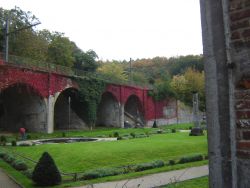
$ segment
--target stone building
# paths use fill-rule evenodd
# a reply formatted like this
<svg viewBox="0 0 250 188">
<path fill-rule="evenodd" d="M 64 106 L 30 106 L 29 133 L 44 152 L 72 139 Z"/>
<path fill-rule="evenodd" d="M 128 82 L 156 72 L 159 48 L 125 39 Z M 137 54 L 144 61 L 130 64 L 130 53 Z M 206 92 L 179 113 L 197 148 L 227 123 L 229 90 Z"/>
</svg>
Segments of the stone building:
<svg viewBox="0 0 250 188">
<path fill-rule="evenodd" d="M 210 178 L 209 183 L 210 187 L 221 188 L 229 188 L 233 187 L 246 188 L 250 188 L 250 94 L 250 0 L 201 0 L 201 13 L 202 23 L 203 47 L 205 62 L 206 84 L 207 108 L 208 137 L 209 153 L 209 166 Z"/>
</svg>

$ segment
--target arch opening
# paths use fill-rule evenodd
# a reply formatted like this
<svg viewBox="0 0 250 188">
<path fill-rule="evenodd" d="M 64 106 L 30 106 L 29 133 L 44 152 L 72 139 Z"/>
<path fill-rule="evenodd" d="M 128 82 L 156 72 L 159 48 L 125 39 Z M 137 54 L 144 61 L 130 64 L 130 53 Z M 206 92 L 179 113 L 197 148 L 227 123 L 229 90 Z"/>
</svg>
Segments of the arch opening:
<svg viewBox="0 0 250 188">
<path fill-rule="evenodd" d="M 80 129 L 87 129 L 86 118 L 84 115 L 86 112 L 85 104 L 81 103 L 79 99 L 78 91 L 74 88 L 69 88 L 60 93 L 55 103 L 54 110 L 54 129 L 57 130 L 61 130 Z"/>
<path fill-rule="evenodd" d="M 113 127 L 120 127 L 119 104 L 117 100 L 113 95 L 113 94 L 109 92 L 105 92 L 102 96 L 101 102 L 100 103 L 98 107 L 97 116 L 97 121 L 96 125 L 98 126 Z"/>
<path fill-rule="evenodd" d="M 123 126 L 128 127 L 126 126 L 131 127 L 129 126 L 136 127 L 144 127 L 145 123 L 144 118 L 143 107 L 141 102 L 139 98 L 135 95 L 131 95 L 127 100 L 125 104 L 124 111 L 124 115 L 125 125 Z"/>
<path fill-rule="evenodd" d="M 18 132 L 19 128 L 23 127 L 27 129 L 27 131 L 36 132 L 42 132 L 46 131 L 46 105 L 44 100 L 31 86 L 24 84 L 15 84 L 10 86 L 4 90 L 0 94 L 0 129 L 4 131 L 14 132 Z"/>
</svg>

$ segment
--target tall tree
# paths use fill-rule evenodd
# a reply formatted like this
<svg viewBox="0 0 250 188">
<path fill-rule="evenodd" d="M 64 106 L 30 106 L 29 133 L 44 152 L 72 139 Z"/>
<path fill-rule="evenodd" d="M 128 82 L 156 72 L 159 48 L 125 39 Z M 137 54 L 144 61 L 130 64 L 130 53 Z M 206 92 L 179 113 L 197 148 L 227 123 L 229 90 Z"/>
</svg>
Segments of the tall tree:
<svg viewBox="0 0 250 188">
<path fill-rule="evenodd" d="M 86 52 L 84 52 L 80 49 L 73 43 L 74 47 L 74 51 L 73 53 L 75 60 L 74 64 L 74 68 L 80 69 L 81 70 L 93 72 L 97 69 L 99 65 L 97 61 L 98 57 L 98 56 L 95 51 L 91 50 L 89 50 Z"/>
<path fill-rule="evenodd" d="M 47 42 L 44 40 L 38 37 L 36 31 L 30 26 L 32 25 L 39 22 L 38 18 L 37 18 L 30 12 L 26 12 L 21 10 L 20 8 L 16 7 L 15 9 L 7 10 L 0 8 L 0 15 L 1 19 L 0 20 L 1 28 L 5 28 L 4 29 L 0 31 L 0 40 L 1 44 L 0 49 L 2 51 L 4 51 L 4 39 L 5 41 L 4 35 L 6 23 L 7 18 L 9 22 L 9 54 L 13 54 L 19 56 L 28 57 L 34 59 L 39 59 L 44 60 L 47 52 Z"/>
<path fill-rule="evenodd" d="M 74 47 L 72 43 L 67 37 L 61 36 L 56 36 L 55 39 L 54 37 L 48 47 L 48 62 L 65 66 L 72 67 L 75 59 L 74 60 L 73 51 Z"/>
</svg>

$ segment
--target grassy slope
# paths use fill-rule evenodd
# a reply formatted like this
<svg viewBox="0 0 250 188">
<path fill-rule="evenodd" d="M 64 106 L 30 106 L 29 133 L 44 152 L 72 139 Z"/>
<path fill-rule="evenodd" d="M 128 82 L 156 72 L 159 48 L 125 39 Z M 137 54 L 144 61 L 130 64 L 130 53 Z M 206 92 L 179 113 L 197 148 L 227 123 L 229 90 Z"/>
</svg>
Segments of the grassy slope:
<svg viewBox="0 0 250 188">
<path fill-rule="evenodd" d="M 168 185 L 164 187 L 167 188 L 208 188 L 208 177 L 206 176 L 204 177 L 198 178 L 190 180 L 189 180 L 182 182 L 171 185 Z"/>
<path fill-rule="evenodd" d="M 63 172 L 81 172 L 86 170 L 104 167 L 117 166 L 140 163 L 150 161 L 157 159 L 161 159 L 167 161 L 170 159 L 177 159 L 183 156 L 190 155 L 197 153 L 207 153 L 207 144 L 205 136 L 197 137 L 192 137 L 188 136 L 188 133 L 175 133 L 169 134 L 152 135 L 147 138 L 134 139 L 111 142 L 93 142 L 83 143 L 61 144 L 51 144 L 27 147 L 8 147 L 37 161 L 44 151 L 48 151 L 52 155 L 58 166 Z"/>
<path fill-rule="evenodd" d="M 25 176 L 21 173 L 17 171 L 11 166 L 8 163 L 4 162 L 1 158 L 0 161 L 0 168 L 1 166 L 4 170 L 6 172 L 13 178 L 18 182 L 21 183 L 22 186 L 26 188 L 30 188 L 34 186 L 33 185 L 32 181 Z"/>
</svg>

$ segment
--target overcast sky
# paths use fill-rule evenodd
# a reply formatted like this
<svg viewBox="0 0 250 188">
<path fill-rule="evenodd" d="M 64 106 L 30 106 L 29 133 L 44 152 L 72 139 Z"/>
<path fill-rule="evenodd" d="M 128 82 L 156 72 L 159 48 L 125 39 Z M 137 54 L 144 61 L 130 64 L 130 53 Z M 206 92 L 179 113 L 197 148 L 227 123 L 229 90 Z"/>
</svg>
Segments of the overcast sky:
<svg viewBox="0 0 250 188">
<path fill-rule="evenodd" d="M 167 57 L 191 54 L 202 54 L 202 45 L 199 0 L 70 0 L 0 0 L 0 6 L 7 10 L 17 6 L 26 11 L 30 11 L 43 23 L 36 28 L 41 29 L 47 29 L 51 31 L 55 31 L 62 32 L 73 41 L 84 51 L 92 49 L 97 53 L 100 59 L 104 60 L 108 59 L 125 60 L 141 58 L 151 58 L 157 56 L 163 56 Z"/>
</svg>

